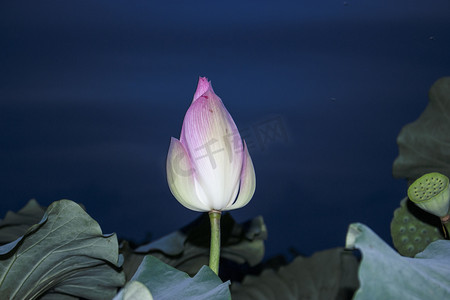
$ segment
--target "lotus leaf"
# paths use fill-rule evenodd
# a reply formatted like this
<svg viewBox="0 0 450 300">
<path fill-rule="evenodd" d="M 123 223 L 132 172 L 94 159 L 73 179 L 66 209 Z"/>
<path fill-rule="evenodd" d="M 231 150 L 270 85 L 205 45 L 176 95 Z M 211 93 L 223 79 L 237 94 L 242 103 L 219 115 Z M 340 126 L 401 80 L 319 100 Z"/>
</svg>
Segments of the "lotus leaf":
<svg viewBox="0 0 450 300">
<path fill-rule="evenodd" d="M 75 297 L 89 299 L 110 299 L 116 294 L 116 290 L 125 283 L 124 273 L 120 271 L 117 239 L 115 235 L 103 235 L 97 222 L 90 217 L 78 204 L 69 200 L 61 200 L 53 203 L 49 206 L 40 222 L 29 227 L 23 236 L 8 244 L 0 246 L 0 293 L 4 299 L 66 299 Z"/>
<path fill-rule="evenodd" d="M 398 136 L 397 141 L 399 149 L 399 155 L 394 162 L 393 167 L 393 175 L 397 178 L 406 178 L 411 182 L 418 178 L 424 174 L 432 172 L 438 172 L 450 177 L 450 77 L 445 77 L 436 81 L 431 88 L 429 92 L 429 102 L 425 110 L 415 122 L 405 125 Z"/>
<path fill-rule="evenodd" d="M 45 212 L 45 208 L 40 206 L 35 199 L 32 199 L 20 210 L 16 213 L 9 210 L 4 218 L 4 219 L 0 221 L 0 244 L 8 243 L 13 241 L 25 234 L 29 227 L 39 222 L 42 218 Z"/>
<path fill-rule="evenodd" d="M 223 283 L 217 275 L 207 266 L 203 266 L 196 275 L 192 278 L 187 274 L 176 269 L 164 263 L 151 255 L 148 255 L 143 258 L 142 262 L 130 282 L 136 281 L 144 284 L 148 289 L 154 298 L 160 300 L 180 299 L 187 300 L 231 300 L 229 289 L 229 282 Z M 118 300 L 123 298 L 115 298 Z"/>
<path fill-rule="evenodd" d="M 316 253 L 308 258 L 300 256 L 288 265 L 276 271 L 271 269 L 264 270 L 259 276 L 250 275 L 245 278 L 242 283 L 233 283 L 231 288 L 233 300 L 259 300 L 296 299 L 321 299 L 326 300 L 331 299 L 340 300 L 349 299 L 358 286 L 358 281 L 356 276 L 358 264 L 356 258 L 351 251 L 346 251 L 341 248 L 336 248 Z"/>
<path fill-rule="evenodd" d="M 406 299 L 410 300 L 429 299 L 450 299 L 450 287 L 448 283 L 450 272 L 448 266 L 450 262 L 450 241 L 444 240 L 438 240 L 432 243 L 422 252 L 418 254 L 413 258 L 402 256 L 384 242 L 368 227 L 358 222 L 350 225 L 347 235 L 346 247 L 351 248 L 357 248 L 363 253 L 358 273 L 360 287 L 354 296 L 353 300 L 392 299 Z"/>
</svg>

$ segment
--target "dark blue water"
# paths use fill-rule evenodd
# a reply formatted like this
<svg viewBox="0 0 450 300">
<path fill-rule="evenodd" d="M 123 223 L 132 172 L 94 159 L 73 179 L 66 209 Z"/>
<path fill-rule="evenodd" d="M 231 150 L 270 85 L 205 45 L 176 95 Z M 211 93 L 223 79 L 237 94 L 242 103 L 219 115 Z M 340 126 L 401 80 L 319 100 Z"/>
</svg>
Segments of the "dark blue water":
<svg viewBox="0 0 450 300">
<path fill-rule="evenodd" d="M 447 1 L 400 1 L 392 2 L 368 1 L 277 2 L 276 6 L 267 1 L 228 2 L 220 5 L 207 2 L 163 4 L 143 1 L 65 2 L 51 1 L 44 4 L 0 4 L 0 68 L 0 213 L 21 208 L 32 196 L 45 206 L 64 197 L 83 203 L 105 232 L 117 232 L 120 236 L 142 241 L 149 231 L 155 239 L 175 230 L 199 216 L 180 205 L 169 192 L 165 175 L 165 161 L 171 135 L 179 138 L 183 117 L 192 99 L 199 75 L 208 77 L 249 143 L 257 177 L 257 191 L 248 206 L 231 213 L 239 222 L 263 214 L 268 228 L 267 254 L 286 253 L 289 246 L 304 254 L 344 244 L 347 225 L 356 221 L 367 224 L 386 240 L 390 242 L 389 225 L 393 211 L 406 193 L 406 182 L 392 178 L 392 163 L 397 155 L 396 137 L 403 125 L 416 119 L 426 106 L 428 89 L 435 80 L 450 73 L 450 7 Z"/>
</svg>

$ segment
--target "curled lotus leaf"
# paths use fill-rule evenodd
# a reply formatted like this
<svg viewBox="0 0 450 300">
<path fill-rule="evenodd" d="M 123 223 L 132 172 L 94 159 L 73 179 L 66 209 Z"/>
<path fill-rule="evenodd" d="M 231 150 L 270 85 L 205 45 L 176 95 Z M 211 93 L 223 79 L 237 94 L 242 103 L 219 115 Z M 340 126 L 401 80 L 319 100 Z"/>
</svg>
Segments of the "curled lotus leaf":
<svg viewBox="0 0 450 300">
<path fill-rule="evenodd" d="M 146 255 L 128 284 L 113 300 L 130 300 L 134 299 L 141 300 L 161 299 L 206 300 L 231 300 L 229 288 L 230 281 L 222 282 L 220 278 L 207 266 L 202 266 L 200 270 L 192 278 L 187 274 L 176 269 L 166 264 L 152 255 Z"/>
<path fill-rule="evenodd" d="M 47 209 L 39 223 L 30 226 L 22 236 L 7 244 L 0 246 L 0 299 L 111 299 L 116 293 L 117 289 L 123 286 L 125 282 L 125 276 L 121 269 L 121 260 L 118 251 L 117 238 L 115 234 L 104 235 L 101 230 L 100 225 L 85 212 L 81 206 L 71 200 L 61 200 L 52 203 Z"/>
<path fill-rule="evenodd" d="M 399 149 L 399 155 L 395 160 L 393 166 L 393 175 L 397 178 L 405 178 L 411 182 L 426 173 L 433 172 L 438 172 L 450 177 L 450 77 L 443 77 L 434 83 L 429 92 L 429 102 L 426 108 L 417 120 L 404 126 L 397 138 L 397 142 Z"/>
<path fill-rule="evenodd" d="M 26 233 L 29 227 L 37 223 L 41 220 L 44 215 L 46 208 L 39 205 L 35 199 L 31 199 L 24 207 L 17 212 L 8 211 L 5 216 L 0 222 L 0 245 L 6 244 L 11 242 L 15 240 Z"/>
<path fill-rule="evenodd" d="M 418 253 L 414 258 L 402 256 L 388 245 L 368 227 L 360 223 L 352 223 L 349 227 L 346 239 L 346 247 L 350 249 L 356 248 L 362 252 L 362 258 L 358 272 L 360 286 L 352 299 L 357 300 L 388 299 L 409 299 L 413 300 L 426 299 L 449 299 L 450 291 L 448 280 L 450 273 L 448 266 L 450 262 L 450 240 L 437 240 L 428 245 L 423 252 Z"/>
</svg>

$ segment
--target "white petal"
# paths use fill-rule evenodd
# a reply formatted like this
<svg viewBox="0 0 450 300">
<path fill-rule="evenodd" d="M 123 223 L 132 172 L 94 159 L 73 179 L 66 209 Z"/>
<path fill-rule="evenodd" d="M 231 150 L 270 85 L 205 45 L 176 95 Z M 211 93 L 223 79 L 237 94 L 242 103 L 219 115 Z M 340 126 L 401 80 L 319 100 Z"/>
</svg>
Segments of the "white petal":
<svg viewBox="0 0 450 300">
<path fill-rule="evenodd" d="M 203 203 L 196 194 L 195 181 L 194 174 L 195 176 L 195 170 L 193 167 L 189 156 L 181 142 L 172 137 L 168 153 L 166 165 L 167 179 L 170 190 L 176 199 L 184 206 L 189 209 L 196 211 L 208 211 L 211 209 Z"/>
<path fill-rule="evenodd" d="M 240 183 L 239 193 L 238 197 L 232 206 L 228 206 L 225 210 L 231 210 L 243 207 L 250 201 L 255 191 L 256 187 L 256 177 L 254 167 L 250 156 L 245 141 L 244 144 L 244 156 L 241 174 Z"/>
</svg>

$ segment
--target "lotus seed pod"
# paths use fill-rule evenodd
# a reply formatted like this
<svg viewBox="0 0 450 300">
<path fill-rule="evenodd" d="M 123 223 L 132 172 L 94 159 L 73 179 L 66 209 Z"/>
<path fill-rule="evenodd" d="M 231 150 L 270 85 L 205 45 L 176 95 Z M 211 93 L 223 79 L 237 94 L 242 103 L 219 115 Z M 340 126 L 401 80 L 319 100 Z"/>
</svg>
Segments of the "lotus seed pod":
<svg viewBox="0 0 450 300">
<path fill-rule="evenodd" d="M 433 241 L 444 238 L 439 228 L 439 221 L 436 217 L 436 226 L 431 225 L 420 220 L 412 214 L 407 205 L 407 198 L 404 198 L 400 203 L 400 207 L 394 211 L 394 216 L 391 222 L 391 236 L 395 247 L 402 256 L 414 257 L 417 253 L 421 252 Z M 418 212 L 426 213 L 418 209 L 417 208 Z"/>
<path fill-rule="evenodd" d="M 441 218 L 447 216 L 449 210 L 450 198 L 450 194 L 449 179 L 445 175 L 435 172 L 433 173 L 429 173 L 422 176 L 413 182 L 408 189 L 408 195 L 409 199 L 422 209 Z"/>
</svg>

